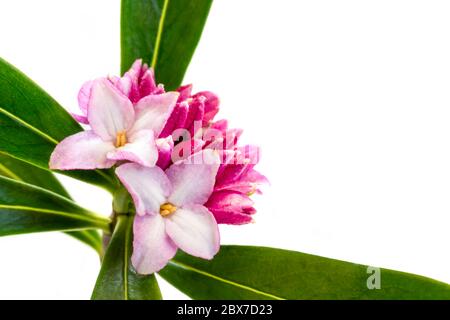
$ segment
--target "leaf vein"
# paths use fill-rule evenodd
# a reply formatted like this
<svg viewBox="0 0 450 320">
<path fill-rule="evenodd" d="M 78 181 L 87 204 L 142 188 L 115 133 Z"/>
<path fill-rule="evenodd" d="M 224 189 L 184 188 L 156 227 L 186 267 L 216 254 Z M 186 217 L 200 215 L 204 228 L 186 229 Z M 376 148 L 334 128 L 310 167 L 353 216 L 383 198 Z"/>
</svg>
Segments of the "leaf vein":
<svg viewBox="0 0 450 320">
<path fill-rule="evenodd" d="M 251 291 L 251 292 L 266 296 L 273 299 L 278 300 L 286 300 L 286 298 L 280 297 L 260 290 L 255 288 L 250 287 L 246 285 L 235 282 L 218 276 L 214 275 L 202 270 L 194 268 L 190 266 L 172 259 L 169 263 L 187 270 L 206 276 L 218 281 L 223 282 L 230 285 L 238 287 L 245 290 Z"/>
<path fill-rule="evenodd" d="M 54 144 L 58 144 L 59 142 L 55 139 L 27 122 L 6 110 L 0 107 L 0 112 L 2 113 L 11 119 L 22 125 L 26 127 L 37 134 Z"/>
<path fill-rule="evenodd" d="M 48 209 L 31 207 L 18 205 L 6 205 L 0 204 L 0 209 L 4 209 L 22 211 L 40 212 L 40 213 L 57 215 L 70 218 L 77 220 L 89 222 L 93 223 L 97 225 L 104 225 L 108 226 L 109 220 L 105 218 L 99 217 L 90 217 L 85 215 L 81 215 L 76 213 L 72 213 L 54 210 Z"/>
<path fill-rule="evenodd" d="M 159 22 L 158 29 L 155 41 L 154 49 L 151 66 L 155 71 L 157 62 L 159 50 L 161 42 L 165 19 L 169 3 L 169 0 L 164 0 L 164 2 Z"/>
</svg>

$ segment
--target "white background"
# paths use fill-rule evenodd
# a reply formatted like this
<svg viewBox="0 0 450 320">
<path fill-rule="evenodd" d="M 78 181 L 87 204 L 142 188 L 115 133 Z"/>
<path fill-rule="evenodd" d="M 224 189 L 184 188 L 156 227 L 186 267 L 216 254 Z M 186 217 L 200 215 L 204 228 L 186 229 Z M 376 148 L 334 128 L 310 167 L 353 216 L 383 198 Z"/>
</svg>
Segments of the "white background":
<svg viewBox="0 0 450 320">
<path fill-rule="evenodd" d="M 227 117 L 233 126 L 245 128 L 245 141 L 261 144 L 263 151 L 263 161 L 259 167 L 273 183 L 257 201 L 257 223 L 242 227 L 221 227 L 223 243 L 262 245 L 285 248 L 340 259 L 416 273 L 450 282 L 449 228 L 450 212 L 450 3 L 445 1 L 311 1 L 215 0 L 202 40 L 185 79 L 199 90 L 213 90 L 222 97 L 221 117 Z M 86 79 L 119 72 L 119 0 L 50 1 L 0 1 L 0 55 L 29 75 L 67 108 L 76 111 L 76 96 L 79 88 Z M 54 233 L 0 238 L 0 298 L 89 299 L 99 268 L 98 258 L 91 249 L 62 234 Z M 85 206 L 106 215 L 110 212 L 110 197 L 103 191 L 64 177 L 64 183 L 75 198 Z M 164 298 L 184 298 L 182 294 L 161 281 Z"/>
</svg>

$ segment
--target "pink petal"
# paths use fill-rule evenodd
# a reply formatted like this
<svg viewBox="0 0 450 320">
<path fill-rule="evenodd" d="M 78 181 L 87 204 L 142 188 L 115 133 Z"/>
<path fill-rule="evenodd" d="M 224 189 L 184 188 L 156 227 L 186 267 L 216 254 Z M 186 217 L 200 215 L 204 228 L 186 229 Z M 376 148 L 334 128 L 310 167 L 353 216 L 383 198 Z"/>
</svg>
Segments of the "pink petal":
<svg viewBox="0 0 450 320">
<path fill-rule="evenodd" d="M 233 161 L 228 162 L 220 167 L 216 179 L 215 191 L 226 190 L 234 191 L 244 193 L 248 193 L 259 192 L 258 187 L 260 185 L 269 183 L 266 177 L 259 173 L 254 168 L 259 159 L 259 148 L 251 145 L 239 148 L 235 153 Z"/>
<path fill-rule="evenodd" d="M 131 259 L 133 266 L 139 274 L 151 274 L 162 269 L 175 254 L 177 250 L 177 246 L 173 242 L 166 233 L 165 228 L 165 222 L 161 215 L 158 214 L 154 215 L 136 216 L 134 220 L 133 231 L 134 236 L 133 243 L 133 251 Z"/>
<path fill-rule="evenodd" d="M 149 69 L 147 65 L 142 63 L 142 59 L 137 59 L 134 63 L 129 71 L 125 73 L 123 79 L 126 78 L 130 80 L 130 85 L 129 98 L 133 103 L 137 103 L 141 99 L 151 94 L 162 93 L 159 87 L 157 87 L 154 77 L 153 69 Z"/>
<path fill-rule="evenodd" d="M 218 114 L 220 101 L 217 95 L 213 93 L 208 91 L 203 91 L 205 92 L 200 92 L 194 95 L 193 98 L 197 98 L 202 96 L 205 98 L 204 105 L 204 110 L 203 125 L 205 126 L 211 121 L 212 121 L 216 114 Z"/>
<path fill-rule="evenodd" d="M 143 67 L 145 67 L 145 69 L 148 69 L 147 65 L 143 63 L 143 60 L 141 59 L 137 59 L 133 64 L 128 72 L 130 72 L 136 74 L 136 76 L 139 76 Z"/>
<path fill-rule="evenodd" d="M 83 115 L 86 116 L 90 97 L 93 83 L 93 81 L 92 80 L 84 83 L 80 90 L 78 94 L 78 102 L 80 110 L 81 110 Z"/>
<path fill-rule="evenodd" d="M 254 222 L 253 217 L 249 214 L 242 213 L 236 212 L 231 212 L 223 210 L 217 209 L 210 209 L 216 219 L 218 224 L 237 225 L 241 225 L 248 224 Z"/>
<path fill-rule="evenodd" d="M 190 204 L 204 204 L 208 199 L 213 190 L 215 179 L 219 165 L 220 159 L 218 153 L 212 150 L 205 150 L 193 155 L 184 161 L 173 164 L 166 172 L 167 176 L 171 182 L 173 187 L 173 191 L 169 197 L 169 202 L 179 206 Z"/>
<path fill-rule="evenodd" d="M 107 155 L 108 159 L 119 161 L 120 160 L 126 160 L 137 163 L 143 166 L 152 167 L 156 164 L 158 157 L 158 150 L 155 142 L 154 135 L 153 131 L 149 130 L 142 130 L 129 137 L 129 142 L 122 147 L 118 148 Z"/>
<path fill-rule="evenodd" d="M 227 129 L 225 133 L 223 147 L 224 150 L 228 149 L 232 149 L 236 147 L 238 143 L 238 141 L 243 132 L 243 130 L 241 129 Z"/>
<path fill-rule="evenodd" d="M 192 87 L 193 87 L 192 84 L 188 84 L 190 85 L 185 85 L 178 88 L 177 90 L 180 94 L 179 99 L 178 97 L 178 102 L 181 102 L 186 100 L 191 97 Z"/>
<path fill-rule="evenodd" d="M 156 144 L 158 149 L 159 154 L 158 155 L 158 160 L 156 165 L 164 170 L 170 165 L 172 158 L 171 160 L 172 152 L 174 147 L 174 143 L 171 135 L 166 138 L 161 138 L 156 140 Z"/>
<path fill-rule="evenodd" d="M 169 92 L 158 95 L 152 95 L 142 98 L 135 107 L 136 113 L 136 121 L 131 131 L 136 132 L 142 130 L 153 130 L 156 136 L 158 136 L 166 123 L 176 103 L 179 94 L 175 92 Z"/>
<path fill-rule="evenodd" d="M 146 167 L 133 163 L 128 163 L 122 165 L 116 169 L 116 174 L 120 180 L 129 192 L 133 199 L 136 209 L 137 215 L 152 214 L 159 214 L 160 206 L 165 203 L 168 196 L 171 192 L 171 184 L 163 171 L 158 167 Z"/>
<path fill-rule="evenodd" d="M 171 158 L 174 163 L 179 161 L 182 160 L 186 159 L 192 155 L 201 151 L 203 146 L 205 144 L 203 140 L 197 139 L 193 139 L 189 140 L 180 142 L 174 146 L 171 156 Z"/>
<path fill-rule="evenodd" d="M 89 101 L 88 112 L 88 119 L 93 131 L 103 139 L 108 140 L 115 141 L 117 133 L 119 132 L 128 130 L 132 125 L 134 121 L 134 111 L 133 106 L 129 99 L 121 93 L 107 79 L 100 79 L 95 81 L 94 81 L 91 92 L 91 97 Z"/>
<path fill-rule="evenodd" d="M 253 208 L 253 202 L 247 195 L 234 192 L 224 191 L 226 192 L 214 192 L 205 205 L 213 214 L 216 219 L 217 223 L 239 225 L 252 222 L 252 217 L 250 216 L 257 211 Z"/>
<path fill-rule="evenodd" d="M 71 113 L 72 117 L 78 122 L 84 124 L 89 124 L 89 122 L 86 116 L 80 115 L 75 114 Z"/>
<path fill-rule="evenodd" d="M 165 126 L 160 135 L 160 137 L 164 138 L 172 134 L 175 130 L 180 128 L 184 128 L 185 123 L 187 118 L 189 107 L 187 103 L 181 103 L 176 105 L 168 120 L 167 121 Z"/>
<path fill-rule="evenodd" d="M 254 169 L 252 169 L 248 171 L 243 178 L 243 180 L 246 180 L 251 182 L 257 185 L 268 184 L 270 184 L 269 180 L 263 175 L 261 173 Z"/>
<path fill-rule="evenodd" d="M 81 169 L 97 169 L 110 168 L 115 162 L 106 158 L 107 153 L 115 148 L 111 142 L 106 142 L 104 141 L 92 131 L 84 131 L 68 137 L 67 137 L 57 145 L 50 158 L 49 165 L 50 169 L 66 170 Z"/>
<path fill-rule="evenodd" d="M 239 181 L 246 173 L 248 171 L 254 167 L 254 165 L 252 164 L 236 164 L 232 163 L 225 166 L 217 180 L 217 185 L 232 183 L 232 182 Z"/>
<path fill-rule="evenodd" d="M 189 110 L 185 123 L 184 128 L 188 130 L 189 130 L 191 136 L 194 136 L 198 131 L 202 129 L 203 125 L 204 109 L 204 97 L 201 97 L 196 99 L 191 103 L 189 105 Z"/>
<path fill-rule="evenodd" d="M 160 89 L 156 84 L 153 69 L 149 68 L 151 69 L 142 70 L 143 73 L 142 73 L 139 86 L 139 91 L 141 98 L 151 94 L 164 93 L 160 91 Z"/>
<path fill-rule="evenodd" d="M 211 126 L 211 128 L 221 131 L 223 131 L 227 130 L 228 126 L 228 121 L 224 119 L 214 122 Z"/>
<path fill-rule="evenodd" d="M 189 205 L 178 209 L 175 213 L 166 218 L 166 232 L 178 247 L 184 251 L 194 256 L 206 259 L 212 259 L 219 250 L 220 248 L 220 237 L 217 223 L 209 210 L 201 205 Z"/>
<path fill-rule="evenodd" d="M 124 95 L 128 97 L 130 93 L 132 84 L 130 79 L 127 77 L 109 76 L 108 79 L 113 85 L 116 89 L 117 89 Z"/>
<path fill-rule="evenodd" d="M 237 147 L 238 141 L 243 131 L 242 129 L 225 129 L 227 126 L 227 122 L 224 120 L 215 123 L 209 128 L 203 134 L 205 141 L 207 141 L 207 147 L 212 149 L 221 150 L 234 149 Z"/>
<path fill-rule="evenodd" d="M 258 164 L 261 157 L 261 151 L 259 147 L 260 146 L 252 145 L 247 145 L 236 148 L 238 152 L 237 155 L 237 163 L 249 163 L 254 165 Z"/>
</svg>

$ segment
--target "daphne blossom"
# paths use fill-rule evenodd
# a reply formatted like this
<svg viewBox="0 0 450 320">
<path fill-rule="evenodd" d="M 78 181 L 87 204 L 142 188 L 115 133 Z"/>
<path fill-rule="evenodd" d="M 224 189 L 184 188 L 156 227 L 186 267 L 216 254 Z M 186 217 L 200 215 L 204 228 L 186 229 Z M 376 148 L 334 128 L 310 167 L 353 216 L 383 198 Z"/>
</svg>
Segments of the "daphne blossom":
<svg viewBox="0 0 450 320">
<path fill-rule="evenodd" d="M 154 76 L 153 70 L 143 63 L 141 59 L 137 59 L 130 69 L 122 77 L 114 76 L 109 76 L 105 78 L 101 78 L 85 82 L 81 88 L 78 95 L 78 102 L 81 114 L 72 114 L 77 121 L 84 124 L 89 124 L 87 113 L 88 106 L 92 91 L 93 86 L 96 81 L 101 79 L 109 81 L 111 85 L 115 87 L 120 93 L 129 98 L 133 105 L 137 103 L 143 98 L 150 95 L 164 93 L 164 89 L 163 85 L 157 85 Z"/>
<path fill-rule="evenodd" d="M 251 145 L 239 146 L 239 139 L 243 130 L 229 128 L 227 120 L 220 120 L 212 123 L 205 123 L 197 120 L 189 129 L 176 129 L 170 137 L 177 142 L 167 148 L 173 147 L 171 151 L 171 158 L 173 162 L 184 159 L 190 155 L 203 150 L 211 149 L 221 151 L 222 157 L 222 162 L 217 174 L 213 192 L 205 205 L 214 215 L 219 224 L 227 224 L 240 225 L 253 222 L 253 216 L 256 212 L 251 196 L 256 193 L 260 193 L 259 186 L 268 183 L 267 178 L 254 169 L 260 158 L 260 150 L 257 146 Z M 169 166 L 170 162 L 161 162 L 163 169 Z M 166 148 L 165 155 L 168 152 Z"/>
<path fill-rule="evenodd" d="M 86 82 L 81 89 L 78 98 L 81 114 L 73 117 L 80 122 L 90 126 L 89 130 L 76 134 L 65 139 L 55 148 L 50 160 L 50 168 L 59 170 L 109 168 L 117 163 L 116 175 L 132 196 L 136 212 L 133 228 L 134 233 L 132 263 L 139 274 L 151 274 L 163 268 L 179 249 L 200 258 L 212 259 L 220 247 L 218 224 L 240 225 L 252 222 L 256 211 L 251 196 L 255 193 L 260 193 L 259 186 L 268 180 L 254 169 L 259 160 L 259 148 L 238 143 L 243 130 L 230 128 L 227 121 L 214 119 L 219 110 L 219 99 L 213 92 L 205 91 L 193 94 L 191 85 L 182 86 L 174 92 L 165 92 L 164 87 L 155 83 L 153 70 L 138 59 L 122 77 L 107 77 Z"/>
<path fill-rule="evenodd" d="M 139 100 L 134 106 L 130 99 L 121 92 L 108 79 L 97 79 L 92 83 L 86 112 L 88 121 L 91 129 L 68 137 L 58 144 L 50 158 L 50 168 L 63 170 L 109 168 L 119 161 L 125 160 L 135 162 L 145 166 L 154 166 L 158 158 L 158 150 L 155 140 L 159 135 L 171 113 L 176 103 L 179 94 L 175 92 L 170 92 L 157 95 L 149 95 Z"/>
<path fill-rule="evenodd" d="M 159 167 L 150 168 L 131 163 L 122 165 L 116 169 L 116 174 L 129 191 L 135 204 L 137 215 L 134 220 L 134 233 L 132 263 L 139 274 L 150 274 L 161 270 L 175 254 L 178 248 L 192 255 L 206 259 L 212 259 L 219 249 L 219 233 L 217 223 L 212 213 L 204 206 L 213 190 L 220 160 L 217 151 L 207 150 L 192 156 L 190 159 L 171 165 L 165 172 Z M 200 158 L 198 162 L 192 161 L 194 157 Z"/>
<path fill-rule="evenodd" d="M 186 130 L 193 138 L 196 132 L 196 127 L 200 128 L 208 126 L 219 110 L 219 98 L 213 93 L 209 91 L 203 91 L 193 94 L 192 93 L 192 85 L 186 85 L 176 89 L 180 94 L 177 104 L 174 109 L 163 130 L 161 133 L 161 137 L 166 137 L 173 134 L 177 130 L 182 129 Z"/>
</svg>

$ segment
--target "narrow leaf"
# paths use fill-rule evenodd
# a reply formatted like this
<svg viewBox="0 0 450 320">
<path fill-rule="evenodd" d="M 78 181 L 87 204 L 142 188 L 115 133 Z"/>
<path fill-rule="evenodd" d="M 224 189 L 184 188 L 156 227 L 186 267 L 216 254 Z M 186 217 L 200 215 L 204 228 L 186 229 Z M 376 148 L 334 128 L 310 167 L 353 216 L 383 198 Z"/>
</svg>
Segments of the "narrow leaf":
<svg viewBox="0 0 450 320">
<path fill-rule="evenodd" d="M 78 124 L 57 102 L 17 69 L 0 58 L 0 152 L 27 162 L 44 169 L 48 170 L 48 163 L 50 155 L 58 142 L 70 135 L 78 132 L 82 129 Z M 111 190 L 115 181 L 108 172 L 96 170 L 98 171 L 66 171 L 62 173 L 84 181 L 102 186 Z"/>
<path fill-rule="evenodd" d="M 156 279 L 154 275 L 147 276 L 139 275 L 136 273 L 131 265 L 132 237 L 133 217 L 123 215 L 119 215 L 116 227 L 102 262 L 102 266 L 92 296 L 92 300 L 158 300 L 162 298 Z"/>
<path fill-rule="evenodd" d="M 213 0 L 197 0 L 193 1 L 177 0 L 122 0 L 121 24 L 122 72 L 126 71 L 136 59 L 141 58 L 155 69 L 156 78 L 159 82 L 165 84 L 166 90 L 173 90 L 180 85 L 198 43 Z"/>
<path fill-rule="evenodd" d="M 31 165 L 27 163 L 0 153 L 0 176 L 2 176 L 37 186 L 53 192 L 70 199 L 71 197 L 55 176 L 51 172 Z M 67 232 L 67 234 L 93 247 L 97 252 L 101 253 L 102 247 L 102 243 L 100 235 L 97 230 L 83 230 L 81 231 Z"/>
<path fill-rule="evenodd" d="M 38 186 L 70 199 L 70 196 L 65 189 L 57 179 L 50 171 L 42 169 L 6 155 L 0 153 L 0 175 L 19 181 Z"/>
<path fill-rule="evenodd" d="M 297 252 L 271 248 L 244 246 L 222 246 L 218 255 L 211 261 L 195 258 L 180 252 L 160 274 L 164 278 L 180 290 L 195 299 L 450 299 L 450 285 L 420 276 L 384 269 L 370 269 L 366 266 L 316 256 Z"/>
<path fill-rule="evenodd" d="M 57 194 L 35 186 L 4 177 L 0 177 L 0 236 L 28 233 L 50 231 L 70 231 L 88 229 L 102 229 L 109 232 L 109 226 L 110 220 L 96 215 L 72 202 L 72 201 Z"/>
</svg>

